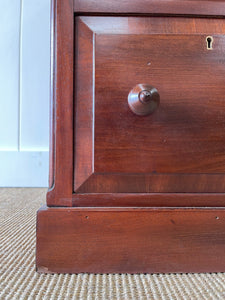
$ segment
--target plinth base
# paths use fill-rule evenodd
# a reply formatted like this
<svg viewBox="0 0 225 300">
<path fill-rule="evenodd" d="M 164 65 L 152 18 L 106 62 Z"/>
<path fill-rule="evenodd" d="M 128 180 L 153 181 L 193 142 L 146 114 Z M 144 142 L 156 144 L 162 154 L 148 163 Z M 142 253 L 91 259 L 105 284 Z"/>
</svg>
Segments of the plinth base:
<svg viewBox="0 0 225 300">
<path fill-rule="evenodd" d="M 225 272 L 225 208 L 219 208 L 144 208 L 76 208 L 56 207 L 52 208 L 42 207 L 37 213 L 37 238 L 36 259 L 37 271 L 41 273 L 147 273 L 196 272 Z"/>
</svg>

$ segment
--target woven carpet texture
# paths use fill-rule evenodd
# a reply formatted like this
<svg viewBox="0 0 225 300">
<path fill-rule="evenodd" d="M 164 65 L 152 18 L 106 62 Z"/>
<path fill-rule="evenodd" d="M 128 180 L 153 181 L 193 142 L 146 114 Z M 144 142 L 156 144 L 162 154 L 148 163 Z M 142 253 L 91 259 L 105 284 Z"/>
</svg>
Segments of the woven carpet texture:
<svg viewBox="0 0 225 300">
<path fill-rule="evenodd" d="M 0 206 L 1 214 L 0 218 L 1 222 L 0 226 L 1 230 L 1 264 L 0 299 L 16 299 L 20 300 L 25 299 L 96 299 L 122 299 L 126 300 L 147 299 L 203 299 L 207 300 L 214 299 L 225 299 L 225 273 L 209 274 L 162 274 L 158 275 L 144 274 L 135 275 L 125 274 L 104 274 L 100 275 L 90 274 L 65 275 L 59 274 L 51 275 L 39 274 L 35 272 L 35 240 L 36 212 L 39 207 L 45 203 L 45 199 L 46 189 L 32 188 L 2 188 L 0 191 Z"/>
</svg>

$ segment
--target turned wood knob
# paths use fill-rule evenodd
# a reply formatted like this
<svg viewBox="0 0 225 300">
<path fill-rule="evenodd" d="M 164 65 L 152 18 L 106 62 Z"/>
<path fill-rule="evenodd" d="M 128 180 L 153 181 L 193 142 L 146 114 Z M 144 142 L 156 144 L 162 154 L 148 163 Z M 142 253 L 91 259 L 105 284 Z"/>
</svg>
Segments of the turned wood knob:
<svg viewBox="0 0 225 300">
<path fill-rule="evenodd" d="M 134 114 L 143 116 L 148 115 L 154 112 L 159 105 L 160 99 L 159 93 L 158 92 L 156 88 L 150 85 L 146 84 L 138 84 L 131 90 L 128 96 L 128 104 L 130 108 Z"/>
</svg>

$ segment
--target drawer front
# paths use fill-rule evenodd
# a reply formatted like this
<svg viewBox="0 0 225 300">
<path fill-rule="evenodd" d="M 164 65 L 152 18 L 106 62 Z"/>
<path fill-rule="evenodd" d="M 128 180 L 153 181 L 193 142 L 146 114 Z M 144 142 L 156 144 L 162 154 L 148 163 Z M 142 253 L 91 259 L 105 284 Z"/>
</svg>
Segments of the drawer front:
<svg viewBox="0 0 225 300">
<path fill-rule="evenodd" d="M 225 192 L 225 35 L 225 19 L 209 19 L 142 17 L 77 17 L 75 39 L 76 44 L 75 63 L 75 126 L 74 189 L 76 193 L 197 193 L 202 192 L 206 193 Z M 149 115 L 139 115 L 134 113 L 128 103 L 128 94 L 139 84 L 149 85 L 157 89 L 161 101 Z"/>
</svg>

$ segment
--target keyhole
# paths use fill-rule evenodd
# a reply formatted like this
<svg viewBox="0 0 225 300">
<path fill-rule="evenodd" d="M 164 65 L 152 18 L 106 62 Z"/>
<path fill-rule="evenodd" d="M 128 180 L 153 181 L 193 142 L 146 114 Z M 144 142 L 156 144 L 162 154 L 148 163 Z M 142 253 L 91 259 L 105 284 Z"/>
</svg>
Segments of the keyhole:
<svg viewBox="0 0 225 300">
<path fill-rule="evenodd" d="M 208 50 L 212 50 L 213 37 L 212 36 L 208 36 L 207 38 L 206 36 L 207 48 Z"/>
</svg>

